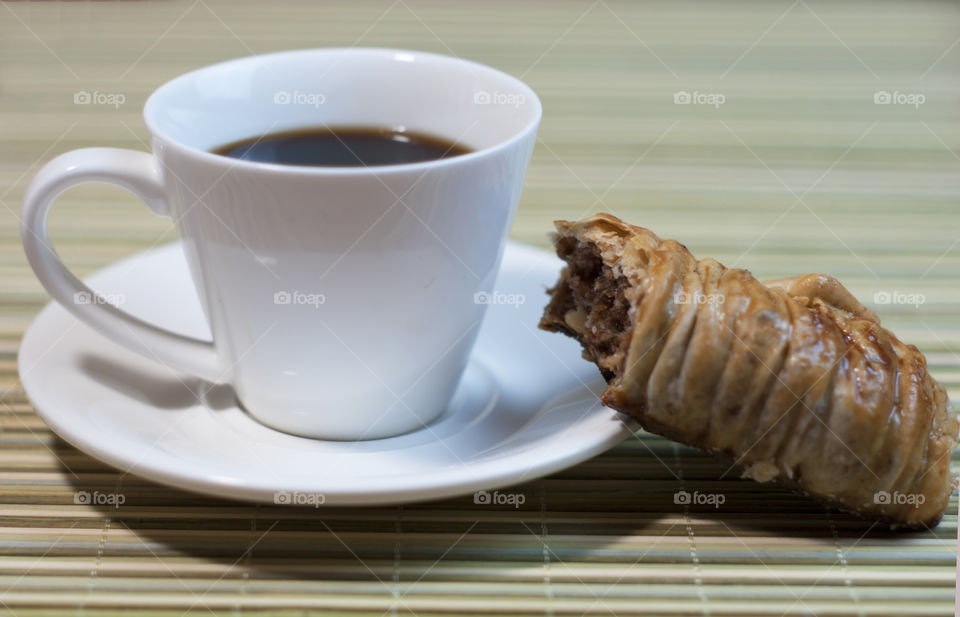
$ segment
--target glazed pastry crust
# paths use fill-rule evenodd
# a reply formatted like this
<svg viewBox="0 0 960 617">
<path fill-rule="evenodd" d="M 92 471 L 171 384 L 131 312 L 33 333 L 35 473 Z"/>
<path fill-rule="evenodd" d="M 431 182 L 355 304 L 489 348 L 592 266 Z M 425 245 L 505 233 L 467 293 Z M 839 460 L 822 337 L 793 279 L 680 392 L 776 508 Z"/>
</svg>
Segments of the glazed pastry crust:
<svg viewBox="0 0 960 617">
<path fill-rule="evenodd" d="M 609 383 L 602 402 L 637 419 L 646 430 L 733 459 L 748 476 L 762 482 L 778 480 L 795 489 L 860 515 L 911 527 L 933 526 L 941 518 L 955 484 L 948 465 L 957 443 L 958 423 L 943 387 L 928 374 L 924 357 L 915 346 L 903 344 L 836 279 L 819 273 L 760 283 L 746 270 L 726 268 L 714 260 L 696 260 L 684 246 L 603 213 L 579 222 L 556 221 L 558 253 L 567 263 L 539 325 L 577 338 L 584 345 L 584 357 L 596 363 Z"/>
</svg>

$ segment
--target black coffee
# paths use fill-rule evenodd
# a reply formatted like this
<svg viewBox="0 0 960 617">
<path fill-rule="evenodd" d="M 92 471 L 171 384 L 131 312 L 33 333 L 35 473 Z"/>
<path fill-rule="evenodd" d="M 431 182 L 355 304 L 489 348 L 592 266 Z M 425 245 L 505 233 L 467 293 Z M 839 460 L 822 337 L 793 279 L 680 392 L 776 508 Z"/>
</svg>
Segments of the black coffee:
<svg viewBox="0 0 960 617">
<path fill-rule="evenodd" d="M 302 166 L 327 166 L 344 167 L 377 166 L 419 162 L 447 158 L 469 153 L 470 149 L 442 138 L 418 132 L 372 127 L 342 127 L 338 128 L 313 128 L 272 134 L 243 140 L 214 149 L 213 153 L 244 160 Z"/>
</svg>

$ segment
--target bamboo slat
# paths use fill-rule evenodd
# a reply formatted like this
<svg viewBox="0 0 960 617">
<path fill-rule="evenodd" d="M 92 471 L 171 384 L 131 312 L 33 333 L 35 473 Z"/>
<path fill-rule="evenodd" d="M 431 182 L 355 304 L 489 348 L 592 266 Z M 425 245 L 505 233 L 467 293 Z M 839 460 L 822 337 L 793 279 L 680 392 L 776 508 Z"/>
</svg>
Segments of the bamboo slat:
<svg viewBox="0 0 960 617">
<path fill-rule="evenodd" d="M 647 615 L 952 615 L 956 580 L 957 497 L 938 528 L 896 533 L 823 507 L 789 492 L 724 475 L 727 464 L 645 433 L 580 466 L 515 488 L 529 497 L 521 508 L 476 506 L 469 497 L 398 507 L 303 510 L 243 504 L 190 494 L 120 473 L 63 443 L 36 417 L 19 384 L 15 359 L 20 337 L 47 299 L 30 272 L 19 247 L 17 210 L 30 177 L 54 155 L 82 146 L 147 147 L 139 109 L 155 86 L 189 69 L 236 56 L 299 47 L 355 45 L 409 47 L 468 57 L 521 76 L 542 96 L 545 116 L 512 237 L 546 247 L 551 221 L 606 210 L 685 243 L 696 253 L 773 278 L 810 270 L 833 273 L 869 304 L 880 293 L 921 294 L 920 305 L 872 304 L 887 324 L 926 353 L 931 371 L 960 403 L 960 214 L 960 129 L 957 122 L 960 14 L 952 4 L 932 2 L 624 2 L 617 0 L 446 3 L 435 0 L 332 2 L 188 0 L 167 2 L 4 2 L 0 8 L 0 504 L 0 615 L 300 615 L 311 613 L 383 616 L 400 614 Z M 176 236 L 168 221 L 153 217 L 119 189 L 88 185 L 61 197 L 50 225 L 61 255 L 81 275 Z M 127 502 L 115 509 L 73 504 L 75 490 L 123 491 Z M 672 495 L 679 489 L 723 492 L 723 508 L 677 506 Z M 124 94 L 120 107 L 74 105 L 73 95 L 82 90 Z M 674 104 L 680 91 L 723 94 L 720 106 Z M 923 94 L 921 105 L 874 104 L 876 92 Z"/>
</svg>

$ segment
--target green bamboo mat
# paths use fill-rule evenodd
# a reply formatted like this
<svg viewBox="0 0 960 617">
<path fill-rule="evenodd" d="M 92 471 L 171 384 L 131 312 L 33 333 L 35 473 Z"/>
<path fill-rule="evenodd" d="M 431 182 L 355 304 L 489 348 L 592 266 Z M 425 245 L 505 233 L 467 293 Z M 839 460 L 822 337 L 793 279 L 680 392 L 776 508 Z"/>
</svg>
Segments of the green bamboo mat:
<svg viewBox="0 0 960 617">
<path fill-rule="evenodd" d="M 81 145 L 144 148 L 140 107 L 153 87 L 186 70 L 231 57 L 288 48 L 361 44 L 426 49 L 489 63 L 525 79 L 542 97 L 546 114 L 512 237 L 545 246 L 551 220 L 605 210 L 684 242 L 697 254 L 751 269 L 762 278 L 818 270 L 837 275 L 907 341 L 919 345 L 956 405 L 960 400 L 960 244 L 959 7 L 947 2 L 545 2 L 228 2 L 192 0 L 181 2 L 13 2 L 0 5 L 0 266 L 0 615 L 297 615 L 319 613 L 384 616 L 401 614 L 674 615 L 953 615 L 956 569 L 957 501 L 937 529 L 894 534 L 773 487 L 723 477 L 724 463 L 645 434 L 587 463 L 515 489 L 528 497 L 521 508 L 476 506 L 470 497 L 402 507 L 310 511 L 213 500 L 122 475 L 58 440 L 34 414 L 19 385 L 14 358 L 20 336 L 47 298 L 29 272 L 19 247 L 16 213 L 27 183 L 42 161 Z M 61 255 L 81 274 L 176 235 L 120 189 L 82 186 L 60 199 L 51 223 Z M 127 502 L 116 511 L 73 504 L 73 493 L 80 490 L 122 491 Z M 674 505 L 675 490 L 722 492 L 727 499 L 721 508 Z M 76 92 L 123 94 L 120 107 L 73 104 Z M 914 294 L 923 304 L 882 303 Z"/>
</svg>

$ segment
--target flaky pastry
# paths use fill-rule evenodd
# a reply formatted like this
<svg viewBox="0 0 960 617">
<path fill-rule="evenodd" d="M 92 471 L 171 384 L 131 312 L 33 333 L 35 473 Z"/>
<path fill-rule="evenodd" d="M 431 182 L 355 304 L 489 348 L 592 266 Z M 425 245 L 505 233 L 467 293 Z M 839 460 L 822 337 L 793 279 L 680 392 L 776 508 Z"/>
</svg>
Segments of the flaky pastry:
<svg viewBox="0 0 960 617">
<path fill-rule="evenodd" d="M 608 382 L 602 402 L 637 419 L 647 431 L 733 459 L 747 476 L 762 482 L 778 480 L 794 489 L 860 515 L 911 527 L 937 524 L 956 484 L 950 473 L 950 457 L 957 444 L 958 422 L 943 387 L 928 374 L 925 357 L 914 346 L 903 344 L 836 279 L 820 273 L 760 283 L 746 270 L 726 268 L 712 259 L 697 260 L 683 245 L 603 213 L 579 222 L 557 221 L 556 252 L 567 262 L 540 324 L 543 329 L 562 332 L 581 341 L 584 358 L 595 362 Z"/>
</svg>

